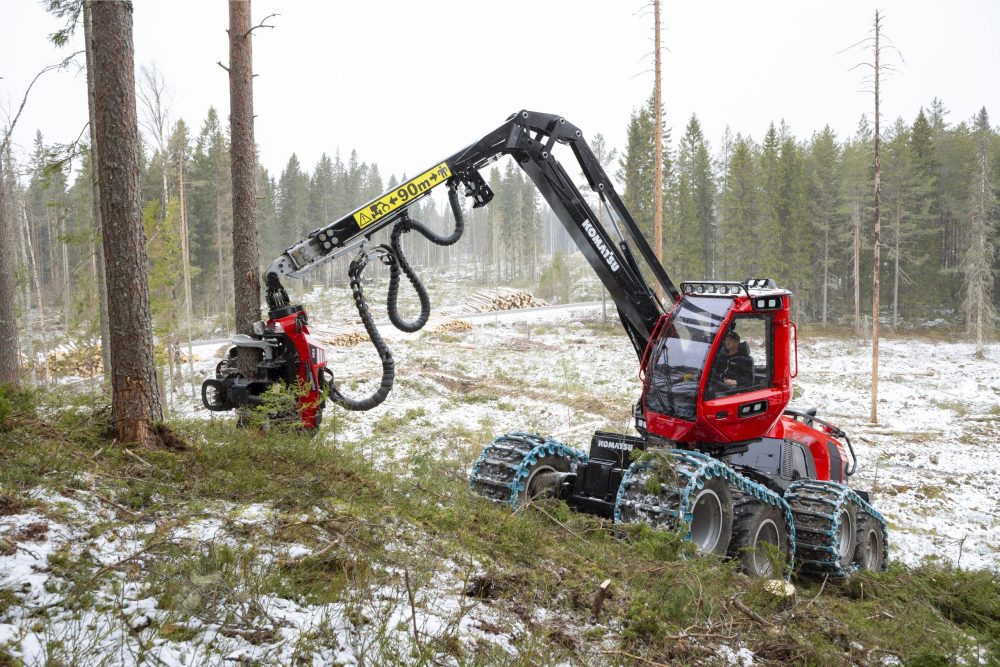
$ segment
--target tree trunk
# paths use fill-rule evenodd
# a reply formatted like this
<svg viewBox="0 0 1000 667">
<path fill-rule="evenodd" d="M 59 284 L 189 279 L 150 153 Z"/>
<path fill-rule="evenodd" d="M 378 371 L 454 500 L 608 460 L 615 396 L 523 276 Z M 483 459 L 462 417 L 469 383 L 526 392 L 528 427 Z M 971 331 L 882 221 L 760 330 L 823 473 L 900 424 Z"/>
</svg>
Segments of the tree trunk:
<svg viewBox="0 0 1000 667">
<path fill-rule="evenodd" d="M 828 301 L 829 279 L 829 221 L 824 229 L 823 258 L 823 275 L 822 298 L 822 325 L 826 328 L 828 321 Z"/>
<path fill-rule="evenodd" d="M 20 387 L 20 348 L 16 314 L 16 305 L 15 274 L 12 268 L 14 263 L 13 238 L 8 202 L 8 183 L 4 161 L 4 155 L 0 152 L 0 267 L 4 267 L 0 272 L 0 383 Z"/>
<path fill-rule="evenodd" d="M 95 236 L 97 240 L 96 247 L 97 283 L 99 311 L 99 320 L 104 380 L 109 383 L 111 366 L 110 351 L 110 334 L 108 316 L 108 298 L 105 261 L 103 244 L 100 240 L 102 227 L 101 220 L 100 193 L 97 165 L 98 161 L 96 141 L 96 110 L 94 82 L 93 38 L 91 8 L 94 0 L 86 0 L 83 7 L 88 96 L 88 102 L 91 149 L 91 185 Z"/>
<path fill-rule="evenodd" d="M 36 384 L 36 358 L 34 350 L 33 339 L 32 297 L 31 266 L 29 259 L 29 231 L 25 225 L 17 223 L 26 219 L 22 217 L 23 205 L 18 197 L 15 207 L 15 197 L 11 196 L 8 202 L 8 223 L 16 226 L 17 231 L 19 260 L 25 272 L 22 282 L 22 303 L 25 335 L 24 339 L 25 347 L 25 356 L 30 379 L 29 384 Z"/>
<path fill-rule="evenodd" d="M 70 330 L 72 309 L 72 298 L 70 273 L 69 255 L 66 228 L 67 210 L 61 206 L 57 213 L 57 217 L 59 228 L 59 241 L 61 249 L 61 273 L 62 281 L 61 288 L 63 300 L 64 316 L 64 332 L 68 334 Z"/>
<path fill-rule="evenodd" d="M 870 423 L 877 423 L 877 411 L 879 368 L 879 328 L 880 294 L 881 207 L 880 118 L 880 43 L 881 21 L 879 11 L 876 10 L 875 20 L 874 79 L 874 96 L 875 104 L 874 127 L 874 229 L 872 311 L 872 359 L 871 384 Z"/>
<path fill-rule="evenodd" d="M 254 134 L 251 11 L 251 0 L 229 0 L 230 80 L 231 167 L 233 214 L 233 266 L 236 333 L 251 335 L 253 324 L 260 319 L 260 285 L 258 239 L 256 216 L 256 167 Z M 262 358 L 260 349 L 240 348 L 238 362 L 241 373 L 248 378 L 254 375 L 258 361 Z"/>
<path fill-rule="evenodd" d="M 901 240 L 901 192 L 902 184 L 897 182 L 896 201 L 896 207 L 894 225 L 894 260 L 893 283 L 893 323 L 892 327 L 894 332 L 898 329 L 899 292 L 900 264 Z"/>
<path fill-rule="evenodd" d="M 101 215 L 109 300 L 110 345 L 112 396 L 112 424 L 119 440 L 147 445 L 155 442 L 154 423 L 162 420 L 162 408 L 154 363 L 146 243 L 141 217 L 138 156 L 139 152 L 132 33 L 132 6 L 130 2 L 97 2 L 91 7 L 94 43 L 95 109 Z"/>
<path fill-rule="evenodd" d="M 661 64 L 660 15 L 660 0 L 653 0 L 654 10 L 654 55 L 655 59 L 654 104 L 654 185 L 653 189 L 654 203 L 654 251 L 659 262 L 663 264 L 663 158 Z M 661 287 L 657 286 L 658 293 Z"/>
<path fill-rule="evenodd" d="M 184 154 L 178 157 L 179 193 L 180 219 L 180 232 L 182 248 L 182 266 L 185 301 L 185 320 L 187 344 L 189 371 L 191 382 L 192 392 L 195 393 L 195 378 L 193 362 L 192 337 L 192 323 L 193 317 L 190 269 L 190 258 L 189 235 L 187 224 L 185 199 Z"/>
<path fill-rule="evenodd" d="M 861 239 L 861 222 L 860 203 L 856 198 L 854 202 L 853 223 L 853 256 L 854 318 L 856 335 L 860 336 L 862 333 L 862 326 L 860 308 L 860 261 Z"/>
</svg>

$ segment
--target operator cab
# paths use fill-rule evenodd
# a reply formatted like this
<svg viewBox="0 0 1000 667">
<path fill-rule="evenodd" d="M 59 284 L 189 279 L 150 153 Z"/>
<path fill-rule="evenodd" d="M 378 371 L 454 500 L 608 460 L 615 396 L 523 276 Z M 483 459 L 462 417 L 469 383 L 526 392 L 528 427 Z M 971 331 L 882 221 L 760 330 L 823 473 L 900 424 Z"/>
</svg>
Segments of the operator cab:
<svg viewBox="0 0 1000 667">
<path fill-rule="evenodd" d="M 778 288 L 768 279 L 754 279 L 744 282 L 705 281 L 682 283 L 682 294 L 671 313 L 661 318 L 651 339 L 642 364 L 644 384 L 642 407 L 645 431 L 655 436 L 686 444 L 739 442 L 765 436 L 772 428 L 791 398 L 793 324 L 789 320 L 790 292 Z"/>
</svg>

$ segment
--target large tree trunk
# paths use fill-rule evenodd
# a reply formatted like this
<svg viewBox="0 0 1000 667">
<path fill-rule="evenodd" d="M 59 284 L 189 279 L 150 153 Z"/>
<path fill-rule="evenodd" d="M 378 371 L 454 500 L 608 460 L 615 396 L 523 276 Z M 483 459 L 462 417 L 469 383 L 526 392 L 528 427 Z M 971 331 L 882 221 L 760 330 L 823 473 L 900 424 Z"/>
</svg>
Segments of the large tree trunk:
<svg viewBox="0 0 1000 667">
<path fill-rule="evenodd" d="M 229 0 L 230 79 L 231 167 L 233 214 L 233 258 L 235 321 L 237 333 L 251 335 L 253 323 L 260 319 L 260 282 L 258 241 L 256 217 L 256 169 L 253 115 L 251 5 L 250 0 Z M 240 347 L 238 363 L 243 376 L 251 377 L 262 354 L 258 350 Z"/>
<path fill-rule="evenodd" d="M 661 67 L 660 14 L 660 0 L 653 0 L 654 10 L 654 70 L 655 74 L 654 91 L 654 182 L 653 190 L 654 200 L 654 251 L 658 260 L 663 264 L 663 157 Z M 657 287 L 658 293 L 661 288 Z"/>
<path fill-rule="evenodd" d="M 12 269 L 14 264 L 12 218 L 8 214 L 10 209 L 4 156 L 0 150 L 0 267 L 4 267 L 0 271 L 0 384 L 20 386 L 20 348 L 16 314 L 16 304 L 15 275 Z"/>
<path fill-rule="evenodd" d="M 154 362 L 146 246 L 141 217 L 138 157 L 139 153 L 132 34 L 132 6 L 130 2 L 96 2 L 92 7 L 96 115 L 96 135 L 101 211 L 109 300 L 110 343 L 113 427 L 119 440 L 147 445 L 155 442 L 154 423 L 162 420 L 162 409 Z"/>
<path fill-rule="evenodd" d="M 880 294 L 881 211 L 880 112 L 880 49 L 881 17 L 876 9 L 875 22 L 874 75 L 874 98 L 875 104 L 874 127 L 874 242 L 873 246 L 872 335 L 872 353 L 870 423 L 877 423 L 877 412 L 879 369 L 879 330 Z"/>
</svg>

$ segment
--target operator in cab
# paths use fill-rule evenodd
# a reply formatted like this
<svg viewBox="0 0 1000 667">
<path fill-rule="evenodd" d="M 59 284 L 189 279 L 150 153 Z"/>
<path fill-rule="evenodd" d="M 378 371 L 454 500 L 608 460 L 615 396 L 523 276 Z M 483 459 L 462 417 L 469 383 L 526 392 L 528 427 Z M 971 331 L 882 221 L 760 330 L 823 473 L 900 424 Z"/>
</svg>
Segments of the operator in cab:
<svg viewBox="0 0 1000 667">
<path fill-rule="evenodd" d="M 748 345 L 741 341 L 740 335 L 733 329 L 729 329 L 725 335 L 723 348 L 719 352 L 714 365 L 713 374 L 715 381 L 722 385 L 721 390 L 726 393 L 730 393 L 750 388 L 754 381 L 753 370 L 753 360 L 749 353 Z"/>
</svg>

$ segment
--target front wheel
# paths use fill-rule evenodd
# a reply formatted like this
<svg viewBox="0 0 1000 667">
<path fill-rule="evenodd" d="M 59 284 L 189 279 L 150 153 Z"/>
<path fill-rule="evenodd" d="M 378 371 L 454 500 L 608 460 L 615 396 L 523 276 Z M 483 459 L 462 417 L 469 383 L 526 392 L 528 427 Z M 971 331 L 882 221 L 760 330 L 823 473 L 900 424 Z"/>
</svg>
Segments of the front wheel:
<svg viewBox="0 0 1000 667">
<path fill-rule="evenodd" d="M 740 560 L 742 568 L 752 577 L 771 578 L 775 576 L 775 563 L 786 563 L 788 556 L 788 546 L 786 523 L 784 513 L 780 507 L 748 498 L 738 504 L 735 512 L 733 540 L 730 546 L 730 555 Z"/>
</svg>

